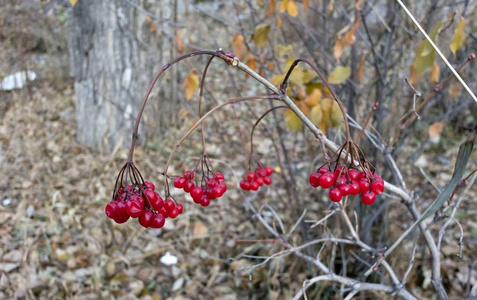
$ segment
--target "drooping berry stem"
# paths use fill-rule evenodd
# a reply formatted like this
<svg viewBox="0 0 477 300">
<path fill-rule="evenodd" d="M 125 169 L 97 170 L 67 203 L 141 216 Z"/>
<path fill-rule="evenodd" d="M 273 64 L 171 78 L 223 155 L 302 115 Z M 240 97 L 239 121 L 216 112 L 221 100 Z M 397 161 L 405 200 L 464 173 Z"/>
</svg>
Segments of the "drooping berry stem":
<svg viewBox="0 0 477 300">
<path fill-rule="evenodd" d="M 280 86 L 283 93 L 286 89 L 288 79 L 291 74 L 293 70 L 298 64 L 299 62 L 303 62 L 311 67 L 320 78 L 323 82 L 330 92 L 332 96 L 339 106 L 341 111 L 344 122 L 348 140 L 351 140 L 351 136 L 347 117 L 345 108 L 344 107 L 338 96 L 322 72 L 312 63 L 308 60 L 299 58 L 294 61 L 290 67 L 285 77 Z"/>
<path fill-rule="evenodd" d="M 205 81 L 205 77 L 206 79 L 208 69 L 211 63 L 215 56 L 211 56 L 206 65 L 203 72 L 200 84 L 199 99 L 198 109 L 199 113 L 199 117 L 202 117 L 202 100 L 204 91 Z M 203 155 L 206 155 L 205 138 L 204 122 L 202 122 L 201 127 L 202 144 L 203 150 Z"/>
<path fill-rule="evenodd" d="M 162 67 L 151 82 L 145 94 L 140 107 L 136 120 L 132 136 L 132 140 L 128 158 L 128 161 L 132 162 L 135 146 L 138 136 L 138 131 L 141 118 L 148 99 L 151 92 L 155 84 L 161 75 L 169 68 L 173 65 L 183 60 L 194 56 L 201 55 L 209 55 L 219 57 L 231 65 L 234 59 L 232 58 L 222 51 L 211 51 L 205 50 L 203 51 L 197 51 L 186 54 L 179 57 L 171 61 Z"/>
</svg>

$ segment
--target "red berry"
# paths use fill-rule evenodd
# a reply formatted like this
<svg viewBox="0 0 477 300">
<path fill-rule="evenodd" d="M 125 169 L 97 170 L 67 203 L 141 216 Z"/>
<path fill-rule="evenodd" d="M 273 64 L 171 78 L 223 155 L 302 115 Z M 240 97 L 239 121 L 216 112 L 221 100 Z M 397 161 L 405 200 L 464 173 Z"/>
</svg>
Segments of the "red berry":
<svg viewBox="0 0 477 300">
<path fill-rule="evenodd" d="M 365 193 L 369 191 L 370 189 L 370 184 L 367 180 L 367 179 L 364 178 L 359 181 L 359 183 L 360 189 L 362 193 Z"/>
<path fill-rule="evenodd" d="M 155 201 L 151 201 L 150 204 L 154 210 L 158 211 L 162 208 L 164 207 L 164 202 L 162 198 L 156 192 L 157 196 L 157 197 Z"/>
<path fill-rule="evenodd" d="M 126 209 L 129 216 L 133 218 L 136 218 L 140 216 L 143 210 L 144 206 L 144 202 L 139 201 L 139 200 L 138 196 L 137 199 L 131 200 L 126 203 Z"/>
<path fill-rule="evenodd" d="M 195 187 L 191 190 L 190 194 L 195 203 L 199 203 L 200 198 L 201 198 L 204 193 L 204 189 L 201 187 Z"/>
<path fill-rule="evenodd" d="M 184 173 L 183 177 L 190 180 L 194 179 L 194 171 L 190 170 L 188 170 Z"/>
<path fill-rule="evenodd" d="M 273 182 L 272 181 L 270 177 L 269 176 L 265 176 L 264 178 L 263 176 L 263 180 L 264 184 L 269 185 Z"/>
<path fill-rule="evenodd" d="M 384 183 L 384 180 L 376 173 L 374 173 L 373 176 L 377 182 Z"/>
<path fill-rule="evenodd" d="M 119 224 L 121 224 L 127 222 L 130 217 L 128 216 L 130 215 L 123 215 L 119 216 L 116 216 L 114 219 L 115 222 Z"/>
<path fill-rule="evenodd" d="M 263 168 L 257 168 L 257 173 L 258 177 L 263 177 L 267 176 L 267 173 L 265 169 Z"/>
<path fill-rule="evenodd" d="M 212 193 L 215 198 L 219 198 L 220 197 L 224 194 L 225 191 L 223 187 L 219 185 L 220 186 L 216 186 L 212 189 Z"/>
<path fill-rule="evenodd" d="M 208 196 L 207 195 L 203 195 L 200 200 L 200 205 L 205 207 L 209 205 L 210 204 L 210 200 Z"/>
<path fill-rule="evenodd" d="M 150 226 L 152 228 L 162 228 L 164 226 L 165 222 L 165 217 L 161 214 L 157 214 L 156 216 L 155 214 L 151 221 Z"/>
<path fill-rule="evenodd" d="M 269 167 L 267 167 L 265 168 L 266 176 L 270 176 L 272 175 L 274 171 L 273 168 Z"/>
<path fill-rule="evenodd" d="M 339 189 L 341 192 L 343 197 L 346 196 L 348 196 L 350 194 L 351 188 L 349 184 L 344 184 L 339 187 Z"/>
<path fill-rule="evenodd" d="M 326 173 L 322 175 L 321 175 L 319 179 L 319 186 L 320 186 L 325 189 L 330 188 L 334 183 L 333 177 L 330 175 L 329 174 L 331 173 Z"/>
<path fill-rule="evenodd" d="M 179 214 L 182 214 L 183 212 L 183 205 L 181 203 L 177 203 L 179 204 L 176 206 L 176 210 L 177 209 Z"/>
<path fill-rule="evenodd" d="M 384 191 L 384 184 L 381 182 L 376 181 L 371 184 L 371 191 L 378 195 L 382 194 Z"/>
<path fill-rule="evenodd" d="M 353 181 L 349 184 L 350 188 L 349 194 L 352 195 L 357 195 L 361 192 L 359 184 L 357 181 Z"/>
<path fill-rule="evenodd" d="M 348 179 L 344 176 L 339 176 L 336 181 L 335 184 L 335 186 L 339 188 L 340 187 L 347 184 L 348 183 Z"/>
<path fill-rule="evenodd" d="M 139 217 L 138 220 L 140 225 L 146 228 L 148 228 L 151 224 L 154 214 L 149 210 L 143 210 L 143 211 Z"/>
<path fill-rule="evenodd" d="M 248 181 L 244 180 L 243 180 L 241 181 L 240 182 L 240 186 L 242 189 L 247 191 L 250 190 L 250 183 Z"/>
<path fill-rule="evenodd" d="M 250 189 L 254 191 L 257 191 L 259 188 L 259 186 L 257 182 L 254 181 L 250 183 Z"/>
<path fill-rule="evenodd" d="M 371 192 L 365 192 L 364 194 L 363 192 L 361 199 L 362 203 L 366 205 L 370 205 L 374 203 L 376 199 L 376 197 L 375 193 Z"/>
<path fill-rule="evenodd" d="M 190 193 L 195 186 L 194 182 L 192 181 L 187 181 L 184 186 L 184 188 L 183 188 L 185 192 Z"/>
<path fill-rule="evenodd" d="M 169 217 L 173 219 L 175 219 L 179 214 L 179 212 L 176 206 L 171 212 L 170 210 Z"/>
<path fill-rule="evenodd" d="M 211 179 L 206 182 L 208 183 L 206 183 L 209 188 L 214 188 L 217 184 L 217 180 L 213 179 Z"/>
<path fill-rule="evenodd" d="M 156 192 L 151 189 L 145 189 L 143 194 L 149 200 L 149 204 L 150 203 L 157 201 L 158 195 Z"/>
<path fill-rule="evenodd" d="M 218 198 L 214 195 L 213 190 L 214 189 L 206 188 L 205 191 L 205 193 L 210 200 L 211 200 Z"/>
<path fill-rule="evenodd" d="M 319 182 L 320 176 L 321 175 L 316 172 L 315 172 L 311 173 L 311 174 L 309 178 L 309 182 L 312 187 L 316 188 L 316 187 L 320 186 Z"/>
<path fill-rule="evenodd" d="M 329 198 L 334 202 L 340 202 L 342 198 L 342 193 L 339 188 L 334 188 L 329 191 Z"/>
<path fill-rule="evenodd" d="M 164 207 L 159 211 L 157 212 L 164 216 L 164 218 L 170 217 L 169 216 L 169 214 Z"/>
<path fill-rule="evenodd" d="M 323 174 L 329 172 L 330 170 L 328 166 L 323 166 L 319 168 L 318 172 L 321 174 Z"/>
<path fill-rule="evenodd" d="M 264 178 L 266 177 L 257 177 L 255 181 L 256 181 L 259 186 L 263 186 L 264 182 Z"/>
<path fill-rule="evenodd" d="M 165 209 L 169 214 L 170 216 L 170 212 L 175 208 L 175 203 L 171 200 L 170 199 L 168 200 L 164 203 L 164 207 Z"/>
<path fill-rule="evenodd" d="M 338 176 L 340 176 L 341 172 L 342 174 L 342 168 L 343 170 L 342 166 L 337 166 L 334 173 Z"/>
<path fill-rule="evenodd" d="M 111 201 L 106 205 L 105 210 L 105 212 L 108 218 L 113 219 L 116 217 L 116 210 L 117 202 L 113 201 Z"/>
<path fill-rule="evenodd" d="M 353 169 L 349 169 L 348 172 L 349 179 L 353 181 L 356 181 L 360 179 L 360 172 L 357 170 Z"/>
<path fill-rule="evenodd" d="M 174 181 L 174 187 L 181 189 L 184 188 L 185 185 L 187 181 L 184 177 L 177 177 Z"/>
<path fill-rule="evenodd" d="M 126 209 L 126 203 L 121 201 L 122 202 L 116 202 L 115 215 L 116 217 L 120 217 L 129 216 Z"/>
<path fill-rule="evenodd" d="M 251 182 L 255 180 L 256 176 L 256 173 L 252 172 L 249 172 L 248 176 L 247 174 L 247 179 Z"/>
<path fill-rule="evenodd" d="M 218 180 L 224 180 L 224 175 L 222 173 L 218 172 L 215 174 L 215 179 Z"/>
<path fill-rule="evenodd" d="M 145 181 L 144 183 L 146 187 L 150 189 L 155 190 L 155 185 L 152 183 L 148 181 Z"/>
</svg>

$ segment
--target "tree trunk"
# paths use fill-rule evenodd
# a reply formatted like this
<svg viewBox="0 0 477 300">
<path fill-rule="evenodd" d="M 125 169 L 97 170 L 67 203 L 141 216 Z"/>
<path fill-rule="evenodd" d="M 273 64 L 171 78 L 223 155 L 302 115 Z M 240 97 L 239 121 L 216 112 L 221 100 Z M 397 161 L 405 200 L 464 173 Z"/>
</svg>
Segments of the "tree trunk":
<svg viewBox="0 0 477 300">
<path fill-rule="evenodd" d="M 154 1 L 150 0 L 80 0 L 73 8 L 69 19 L 70 25 L 70 52 L 71 74 L 75 79 L 75 84 L 77 119 L 77 136 L 80 141 L 96 149 L 110 150 L 122 141 L 125 146 L 129 144 L 136 115 L 145 92 L 151 80 L 164 63 L 170 60 L 173 53 L 171 42 L 175 28 L 170 27 L 170 22 L 160 20 L 173 20 L 175 0 Z M 168 72 L 155 86 L 141 125 L 139 143 L 146 132 L 162 131 L 173 123 L 176 115 L 178 102 L 171 98 L 173 88 L 159 88 L 175 81 L 174 72 Z"/>
</svg>

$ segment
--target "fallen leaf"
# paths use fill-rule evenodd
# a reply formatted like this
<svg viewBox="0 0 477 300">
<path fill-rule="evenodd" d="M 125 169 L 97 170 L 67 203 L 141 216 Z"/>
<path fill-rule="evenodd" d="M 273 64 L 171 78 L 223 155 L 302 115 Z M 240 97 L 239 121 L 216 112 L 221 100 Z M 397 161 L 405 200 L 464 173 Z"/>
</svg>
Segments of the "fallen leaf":
<svg viewBox="0 0 477 300">
<path fill-rule="evenodd" d="M 450 44 L 450 48 L 453 54 L 455 55 L 456 51 L 460 49 L 462 46 L 465 39 L 465 29 L 466 21 L 465 19 L 461 17 L 460 21 L 455 29 L 453 38 Z"/>
<path fill-rule="evenodd" d="M 238 60 L 243 60 L 248 52 L 244 44 L 244 39 L 243 35 L 239 34 L 235 34 L 233 38 L 232 44 L 233 46 L 233 52 L 236 57 L 240 59 Z"/>
<path fill-rule="evenodd" d="M 346 80 L 350 77 L 351 73 L 351 69 L 348 67 L 341 66 L 337 66 L 328 76 L 328 81 L 332 84 L 340 84 L 346 82 Z"/>
<path fill-rule="evenodd" d="M 323 113 L 322 109 L 320 105 L 315 105 L 311 110 L 309 114 L 307 115 L 311 122 L 316 125 L 318 126 L 318 124 L 322 121 L 323 117 Z"/>
<path fill-rule="evenodd" d="M 249 68 L 255 71 L 257 70 L 257 63 L 256 59 L 254 55 L 250 54 L 246 63 Z"/>
<path fill-rule="evenodd" d="M 195 221 L 193 232 L 195 237 L 203 236 L 207 234 L 208 232 L 208 228 L 200 221 L 196 222 Z"/>
<path fill-rule="evenodd" d="M 289 0 L 282 0 L 280 4 L 279 11 L 281 13 L 285 12 L 287 9 Z"/>
<path fill-rule="evenodd" d="M 438 136 L 442 133 L 444 126 L 444 122 L 435 122 L 430 126 L 428 131 L 429 135 L 430 138 L 434 138 Z"/>
<path fill-rule="evenodd" d="M 196 92 L 199 86 L 199 78 L 197 74 L 195 69 L 192 69 L 186 76 L 184 80 L 184 86 L 186 90 L 186 99 L 188 100 L 192 99 L 192 98 Z"/>
<path fill-rule="evenodd" d="M 351 45 L 355 43 L 356 37 L 355 35 L 358 28 L 361 22 L 361 19 L 357 19 L 356 21 L 350 29 L 350 30 L 347 31 L 344 37 L 345 40 L 348 45 Z"/>
<path fill-rule="evenodd" d="M 321 91 L 318 89 L 314 89 L 312 93 L 306 97 L 304 101 L 308 106 L 312 107 L 317 105 L 321 99 L 322 95 Z"/>
<path fill-rule="evenodd" d="M 333 54 L 337 61 L 338 59 L 338 62 L 343 53 L 344 47 L 346 46 L 344 41 L 343 38 L 338 38 L 335 43 L 333 51 Z"/>
<path fill-rule="evenodd" d="M 270 25 L 264 24 L 260 24 L 262 25 L 258 25 L 255 29 L 255 31 L 252 37 L 254 41 L 258 48 L 263 48 L 268 42 L 268 36 L 270 29 Z"/>
</svg>

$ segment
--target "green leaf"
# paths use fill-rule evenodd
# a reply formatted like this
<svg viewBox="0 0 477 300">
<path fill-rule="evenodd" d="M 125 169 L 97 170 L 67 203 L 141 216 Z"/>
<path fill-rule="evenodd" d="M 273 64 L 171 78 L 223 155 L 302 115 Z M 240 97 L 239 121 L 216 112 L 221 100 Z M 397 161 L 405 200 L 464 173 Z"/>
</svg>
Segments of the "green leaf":
<svg viewBox="0 0 477 300">
<path fill-rule="evenodd" d="M 328 81 L 332 84 L 340 84 L 346 82 L 346 80 L 350 77 L 351 73 L 351 69 L 349 67 L 339 66 L 338 65 L 328 76 Z"/>
<path fill-rule="evenodd" d="M 414 69 L 419 73 L 423 73 L 429 71 L 432 67 L 434 63 L 436 52 L 430 43 L 425 39 L 421 41 L 421 42 L 417 50 L 413 63 Z M 444 23 L 443 20 L 437 24 L 429 34 L 429 36 L 436 45 L 439 31 L 440 31 Z"/>
<path fill-rule="evenodd" d="M 454 35 L 450 45 L 451 50 L 455 56 L 456 51 L 460 49 L 462 46 L 465 39 L 465 27 L 466 23 L 465 19 L 461 17 L 461 19 L 458 24 L 454 32 Z"/>
<path fill-rule="evenodd" d="M 255 31 L 252 37 L 254 41 L 258 48 L 262 48 L 267 44 L 268 40 L 268 35 L 270 31 L 271 26 L 266 24 L 260 24 L 262 25 L 258 25 L 255 29 Z"/>
</svg>

